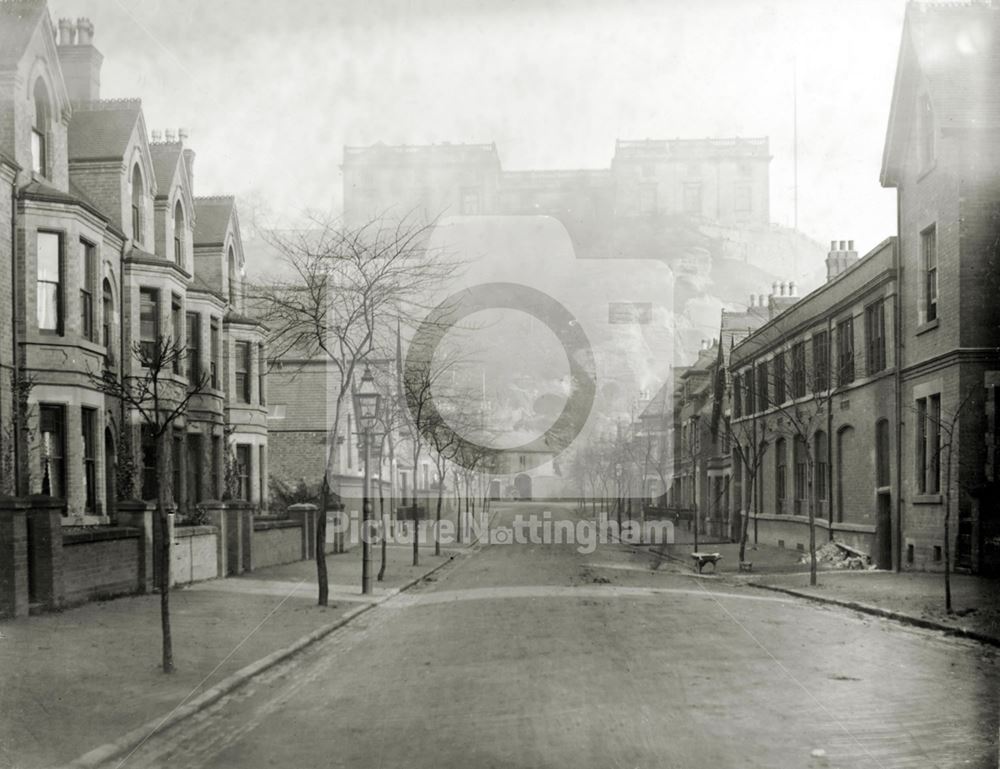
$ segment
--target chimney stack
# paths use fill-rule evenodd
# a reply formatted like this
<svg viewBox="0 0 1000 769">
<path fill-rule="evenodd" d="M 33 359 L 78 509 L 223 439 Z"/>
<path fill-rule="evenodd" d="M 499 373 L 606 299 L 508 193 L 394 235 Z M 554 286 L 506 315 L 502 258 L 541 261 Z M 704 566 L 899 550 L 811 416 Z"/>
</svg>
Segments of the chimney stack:
<svg viewBox="0 0 1000 769">
<path fill-rule="evenodd" d="M 74 26 L 72 19 L 59 19 L 58 56 L 70 102 L 88 102 L 100 100 L 100 71 L 104 56 L 93 46 L 94 26 L 88 18 L 78 18 Z"/>
<path fill-rule="evenodd" d="M 827 270 L 827 281 L 829 282 L 851 267 L 858 261 L 858 255 L 854 248 L 854 240 L 845 241 L 841 240 L 839 241 L 831 241 L 831 250 L 826 260 Z"/>
</svg>

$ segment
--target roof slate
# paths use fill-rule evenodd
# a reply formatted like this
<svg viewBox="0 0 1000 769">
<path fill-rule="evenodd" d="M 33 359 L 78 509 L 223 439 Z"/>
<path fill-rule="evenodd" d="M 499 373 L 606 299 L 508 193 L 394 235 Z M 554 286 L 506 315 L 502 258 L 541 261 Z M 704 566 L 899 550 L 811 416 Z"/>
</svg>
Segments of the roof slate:
<svg viewBox="0 0 1000 769">
<path fill-rule="evenodd" d="M 35 29 L 46 11 L 45 1 L 33 0 L 7 0 L 0 3 L 0 66 L 6 68 L 14 65 L 21 59 Z"/>
<path fill-rule="evenodd" d="M 194 245 L 207 245 L 224 244 L 235 203 L 233 196 L 219 196 L 217 197 L 198 197 L 194 198 L 195 212 L 195 222 Z"/>
<path fill-rule="evenodd" d="M 149 145 L 154 173 L 160 195 L 165 196 L 169 193 L 170 184 L 173 179 L 182 157 L 183 145 L 179 142 L 158 142 Z"/>
<path fill-rule="evenodd" d="M 70 161 L 122 158 L 139 119 L 141 108 L 139 101 L 120 102 L 120 108 L 115 104 L 91 110 L 74 106 L 68 134 L 68 152 Z"/>
</svg>

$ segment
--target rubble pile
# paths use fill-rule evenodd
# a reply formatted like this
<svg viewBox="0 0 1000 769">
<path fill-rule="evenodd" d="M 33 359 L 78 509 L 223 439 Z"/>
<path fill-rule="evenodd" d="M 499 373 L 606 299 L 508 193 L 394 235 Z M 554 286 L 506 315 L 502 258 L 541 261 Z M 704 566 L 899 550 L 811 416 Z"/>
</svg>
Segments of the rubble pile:
<svg viewBox="0 0 1000 769">
<path fill-rule="evenodd" d="M 869 555 L 852 547 L 836 541 L 829 541 L 816 551 L 817 564 L 826 564 L 835 569 L 874 569 Z M 808 564 L 810 559 L 809 554 L 805 553 L 800 559 L 800 564 Z"/>
</svg>

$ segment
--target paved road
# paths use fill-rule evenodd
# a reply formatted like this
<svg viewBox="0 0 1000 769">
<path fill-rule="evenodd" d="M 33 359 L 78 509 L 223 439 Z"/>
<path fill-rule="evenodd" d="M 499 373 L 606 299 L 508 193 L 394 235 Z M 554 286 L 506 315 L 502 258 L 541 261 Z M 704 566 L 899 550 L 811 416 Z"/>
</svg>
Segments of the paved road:
<svg viewBox="0 0 1000 769">
<path fill-rule="evenodd" d="M 154 737 L 124 763 L 128 767 L 561 767 L 985 767 L 997 764 L 998 666 L 993 654 L 975 645 L 841 610 L 692 578 L 654 557 L 611 545 L 585 556 L 569 545 L 489 545 L 438 572 L 437 579 L 379 606 L 298 657 L 264 675 L 173 732 Z M 507 519 L 531 505 L 499 511 Z"/>
</svg>

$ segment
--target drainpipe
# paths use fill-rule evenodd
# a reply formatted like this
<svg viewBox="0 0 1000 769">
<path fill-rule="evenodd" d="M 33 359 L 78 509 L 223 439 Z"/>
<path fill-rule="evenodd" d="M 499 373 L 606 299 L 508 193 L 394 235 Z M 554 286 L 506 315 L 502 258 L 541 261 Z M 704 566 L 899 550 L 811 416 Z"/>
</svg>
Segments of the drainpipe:
<svg viewBox="0 0 1000 769">
<path fill-rule="evenodd" d="M 834 538 L 834 502 L 833 479 L 833 399 L 828 397 L 827 402 L 827 491 L 828 513 L 828 537 L 831 542 Z M 832 318 L 827 317 L 827 359 L 825 363 L 828 380 L 828 388 L 833 386 L 832 354 L 833 344 Z"/>
<path fill-rule="evenodd" d="M 897 235 L 893 256 L 896 291 L 893 316 L 894 326 L 894 389 L 896 432 L 896 454 L 894 527 L 896 532 L 895 547 L 892 552 L 896 572 L 903 571 L 902 516 L 902 474 L 903 408 L 902 400 L 903 352 L 902 327 L 902 306 L 903 284 L 901 251 L 902 241 L 900 192 L 897 186 Z"/>
<path fill-rule="evenodd" d="M 16 400 L 20 388 L 16 386 L 20 381 L 18 326 L 17 223 L 17 177 L 16 173 L 11 186 L 11 289 L 12 353 L 12 373 L 15 386 L 13 394 Z M 22 496 L 28 492 L 23 486 L 24 478 L 22 463 L 23 457 L 21 447 L 22 434 L 17 402 L 12 402 L 14 446 L 14 461 L 15 493 Z"/>
</svg>

